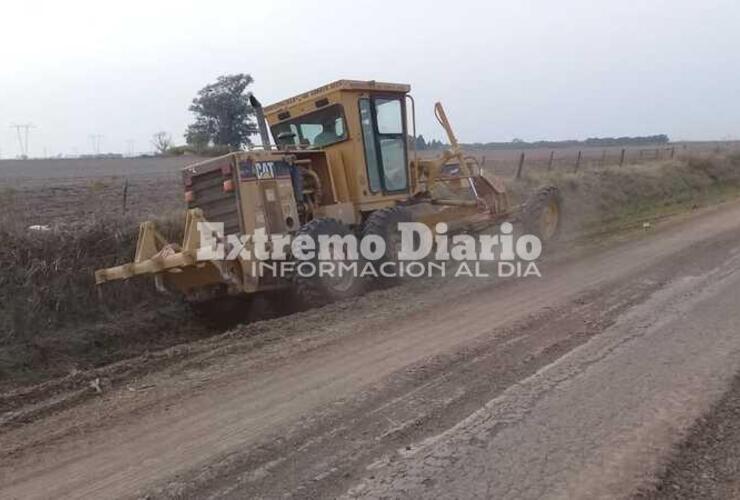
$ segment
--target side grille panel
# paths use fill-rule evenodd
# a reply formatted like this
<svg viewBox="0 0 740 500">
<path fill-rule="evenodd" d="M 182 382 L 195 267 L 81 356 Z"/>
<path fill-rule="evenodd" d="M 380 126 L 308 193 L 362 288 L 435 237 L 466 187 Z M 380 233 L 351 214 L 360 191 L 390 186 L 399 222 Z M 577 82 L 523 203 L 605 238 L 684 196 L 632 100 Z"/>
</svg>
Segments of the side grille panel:
<svg viewBox="0 0 740 500">
<path fill-rule="evenodd" d="M 189 208 L 200 208 L 203 212 L 205 218 L 210 222 L 223 222 L 225 234 L 241 234 L 241 226 L 237 204 L 236 191 L 224 192 L 223 187 L 224 178 L 220 168 L 212 171 L 192 176 L 192 183 L 193 201 L 189 203 Z"/>
</svg>

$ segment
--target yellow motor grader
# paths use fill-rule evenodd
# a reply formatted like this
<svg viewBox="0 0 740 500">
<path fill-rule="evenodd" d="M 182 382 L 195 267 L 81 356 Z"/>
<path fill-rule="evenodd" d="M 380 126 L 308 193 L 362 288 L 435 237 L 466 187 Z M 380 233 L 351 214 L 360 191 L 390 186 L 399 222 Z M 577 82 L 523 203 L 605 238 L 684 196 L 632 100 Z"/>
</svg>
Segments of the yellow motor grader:
<svg viewBox="0 0 740 500">
<path fill-rule="evenodd" d="M 318 276 L 272 277 L 255 272 L 254 260 L 268 258 L 240 252 L 237 258 L 205 261 L 198 258 L 204 227 L 213 226 L 214 241 L 224 241 L 224 235 L 303 235 L 378 235 L 388 242 L 384 259 L 393 259 L 398 245 L 398 222 L 421 222 L 431 227 L 444 221 L 451 231 L 475 231 L 507 221 L 523 223 L 527 232 L 534 233 L 546 242 L 556 236 L 560 223 L 560 201 L 555 187 L 541 188 L 523 204 L 512 208 L 503 182 L 494 176 L 484 177 L 478 160 L 463 153 L 440 103 L 435 104 L 435 115 L 448 136 L 450 147 L 435 158 L 423 157 L 415 148 L 415 108 L 409 85 L 371 81 L 340 80 L 264 108 L 251 96 L 263 145 L 187 166 L 182 173 L 187 209 L 183 244 L 168 243 L 152 222 L 142 222 L 133 262 L 95 272 L 96 284 L 143 275 L 153 275 L 158 290 L 179 292 L 189 300 L 198 301 L 228 295 L 246 295 L 278 289 L 291 289 L 305 303 L 318 304 L 360 293 L 368 279 L 350 275 L 337 280 Z M 269 140 L 268 127 L 274 140 Z"/>
</svg>

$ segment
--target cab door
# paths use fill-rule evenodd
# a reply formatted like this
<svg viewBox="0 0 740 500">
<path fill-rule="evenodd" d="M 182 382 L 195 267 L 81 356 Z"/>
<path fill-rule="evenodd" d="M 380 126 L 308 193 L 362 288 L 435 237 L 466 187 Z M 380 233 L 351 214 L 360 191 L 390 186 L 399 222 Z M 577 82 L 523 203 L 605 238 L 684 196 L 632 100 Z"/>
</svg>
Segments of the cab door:
<svg viewBox="0 0 740 500">
<path fill-rule="evenodd" d="M 378 95 L 359 99 L 359 108 L 362 128 L 365 156 L 370 192 L 377 193 L 394 194 L 408 192 L 409 188 L 408 171 L 406 130 L 404 117 L 405 113 L 405 104 L 402 96 Z"/>
</svg>

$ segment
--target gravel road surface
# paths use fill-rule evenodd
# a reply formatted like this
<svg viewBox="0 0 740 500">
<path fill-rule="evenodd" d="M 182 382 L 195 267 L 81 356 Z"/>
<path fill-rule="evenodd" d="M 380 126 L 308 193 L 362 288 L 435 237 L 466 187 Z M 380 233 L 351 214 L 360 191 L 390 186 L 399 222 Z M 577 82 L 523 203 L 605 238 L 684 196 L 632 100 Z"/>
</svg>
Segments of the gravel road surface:
<svg viewBox="0 0 740 500">
<path fill-rule="evenodd" d="M 0 416 L 0 498 L 262 497 L 345 498 L 626 498 L 659 482 L 676 446 L 685 439 L 697 420 L 723 398 L 740 366 L 740 203 L 731 203 L 658 224 L 649 231 L 617 238 L 546 260 L 540 267 L 544 277 L 499 281 L 481 279 L 414 282 L 349 301 L 271 321 L 244 326 L 215 338 L 127 362 L 129 377 L 114 377 L 116 368 L 96 373 L 102 394 L 82 383 L 15 407 Z M 73 393 L 75 403 L 54 405 Z"/>
</svg>

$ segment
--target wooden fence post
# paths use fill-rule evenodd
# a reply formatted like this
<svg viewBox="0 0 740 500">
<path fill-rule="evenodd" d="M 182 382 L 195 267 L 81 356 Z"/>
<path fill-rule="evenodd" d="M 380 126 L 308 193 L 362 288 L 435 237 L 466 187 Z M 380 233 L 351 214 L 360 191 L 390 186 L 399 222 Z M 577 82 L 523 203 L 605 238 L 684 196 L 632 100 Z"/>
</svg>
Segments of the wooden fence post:
<svg viewBox="0 0 740 500">
<path fill-rule="evenodd" d="M 674 159 L 675 155 L 675 146 L 673 146 L 672 148 L 671 146 L 670 158 L 673 159 Z"/>
<path fill-rule="evenodd" d="M 605 165 L 607 156 L 607 151 L 605 148 L 602 152 L 601 165 L 603 167 Z"/>
<path fill-rule="evenodd" d="M 481 160 L 480 167 L 479 175 L 482 175 L 483 173 L 483 168 L 485 167 L 486 161 L 486 157 L 487 156 L 483 155 Z"/>
<path fill-rule="evenodd" d="M 522 174 L 523 166 L 525 158 L 525 154 L 523 151 L 520 156 L 520 157 L 516 174 L 516 179 L 520 179 Z"/>
<path fill-rule="evenodd" d="M 619 166 L 623 166 L 625 159 L 626 150 L 624 147 L 621 151 Z"/>
<path fill-rule="evenodd" d="M 575 166 L 574 172 L 578 172 L 580 166 L 582 155 L 582 151 L 579 150 L 578 153 L 576 161 Z"/>
<path fill-rule="evenodd" d="M 123 199 L 122 201 L 123 211 L 124 215 L 126 213 L 127 203 L 128 181 L 127 177 L 125 178 L 123 189 Z"/>
<path fill-rule="evenodd" d="M 552 150 L 549 157 L 548 164 L 548 168 L 547 166 L 548 171 L 552 170 L 554 157 L 554 150 Z"/>
</svg>

